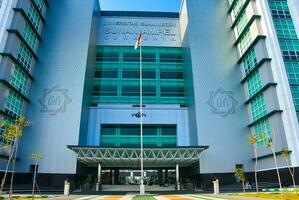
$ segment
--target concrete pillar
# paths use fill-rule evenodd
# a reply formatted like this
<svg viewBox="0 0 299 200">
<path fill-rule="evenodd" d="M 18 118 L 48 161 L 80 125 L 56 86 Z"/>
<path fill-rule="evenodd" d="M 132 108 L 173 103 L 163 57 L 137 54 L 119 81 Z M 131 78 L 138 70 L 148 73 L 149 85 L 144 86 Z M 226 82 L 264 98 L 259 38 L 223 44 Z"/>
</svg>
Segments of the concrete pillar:
<svg viewBox="0 0 299 200">
<path fill-rule="evenodd" d="M 158 184 L 161 185 L 163 184 L 163 173 L 161 168 L 159 168 L 158 171 Z"/>
<path fill-rule="evenodd" d="M 165 169 L 165 177 L 164 175 L 165 179 L 164 177 L 164 183 L 168 184 L 169 183 L 168 178 L 168 169 Z"/>
<path fill-rule="evenodd" d="M 112 185 L 116 184 L 115 183 L 115 170 L 113 168 L 112 173 L 112 178 L 111 176 L 112 180 L 111 178 L 112 182 Z"/>
<path fill-rule="evenodd" d="M 120 172 L 119 168 L 116 168 L 114 171 L 114 184 L 118 185 L 119 183 L 119 170 Z"/>
<path fill-rule="evenodd" d="M 176 190 L 180 191 L 180 184 L 179 179 L 180 181 L 179 172 L 179 164 L 176 164 Z"/>
<path fill-rule="evenodd" d="M 101 187 L 101 165 L 99 162 L 98 167 L 98 173 L 97 178 L 96 191 L 100 191 Z"/>
</svg>

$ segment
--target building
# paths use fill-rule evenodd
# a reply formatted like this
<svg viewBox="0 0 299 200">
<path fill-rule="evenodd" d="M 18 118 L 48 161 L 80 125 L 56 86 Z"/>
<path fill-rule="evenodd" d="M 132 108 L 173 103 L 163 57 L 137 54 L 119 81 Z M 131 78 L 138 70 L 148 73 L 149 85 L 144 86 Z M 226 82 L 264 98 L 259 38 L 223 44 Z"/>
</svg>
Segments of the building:
<svg viewBox="0 0 299 200">
<path fill-rule="evenodd" d="M 254 170 L 254 152 L 246 137 L 250 133 L 258 137 L 258 169 L 265 181 L 273 181 L 274 165 L 271 149 L 264 147 L 267 143 L 275 141 L 275 151 L 278 156 L 283 147 L 289 149 L 291 166 L 299 167 L 298 117 L 299 93 L 298 77 L 299 63 L 299 2 L 295 0 L 230 0 L 226 1 L 212 0 L 203 1 L 183 0 L 180 13 L 112 11 L 101 11 L 98 1 L 75 0 L 53 1 L 39 0 L 2 0 L 0 11 L 0 67 L 1 96 L 0 101 L 1 119 L 12 119 L 19 115 L 25 115 L 33 123 L 25 132 L 20 144 L 16 169 L 19 183 L 31 182 L 32 162 L 28 157 L 32 152 L 43 152 L 44 158 L 39 164 L 39 177 L 42 185 L 60 186 L 67 178 L 79 185 L 87 175 L 91 174 L 96 182 L 100 179 L 103 184 L 121 184 L 138 181 L 140 149 L 139 74 L 139 51 L 133 48 L 139 32 L 143 32 L 142 50 L 143 68 L 143 112 L 146 181 L 160 184 L 167 179 L 172 183 L 178 183 L 188 177 L 208 188 L 216 176 L 222 184 L 235 182 L 234 171 L 236 166 L 243 165 L 249 176 Z M 288 173 L 283 159 L 277 159 L 282 173 Z M 2 156 L 1 166 L 5 164 L 5 155 Z M 282 178 L 288 180 L 287 175 Z M 99 170 L 102 176 L 98 177 Z"/>
</svg>

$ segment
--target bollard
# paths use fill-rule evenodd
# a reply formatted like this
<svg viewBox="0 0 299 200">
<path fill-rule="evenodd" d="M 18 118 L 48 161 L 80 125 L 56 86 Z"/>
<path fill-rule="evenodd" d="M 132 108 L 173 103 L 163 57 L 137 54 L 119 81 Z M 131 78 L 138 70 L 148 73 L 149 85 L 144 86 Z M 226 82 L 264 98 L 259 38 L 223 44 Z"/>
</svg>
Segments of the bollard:
<svg viewBox="0 0 299 200">
<path fill-rule="evenodd" d="M 219 182 L 217 178 L 214 182 L 213 180 L 214 195 L 220 194 L 219 193 Z"/>
<path fill-rule="evenodd" d="M 70 190 L 70 181 L 69 183 L 66 179 L 64 185 L 64 194 L 65 196 L 69 196 Z"/>
</svg>

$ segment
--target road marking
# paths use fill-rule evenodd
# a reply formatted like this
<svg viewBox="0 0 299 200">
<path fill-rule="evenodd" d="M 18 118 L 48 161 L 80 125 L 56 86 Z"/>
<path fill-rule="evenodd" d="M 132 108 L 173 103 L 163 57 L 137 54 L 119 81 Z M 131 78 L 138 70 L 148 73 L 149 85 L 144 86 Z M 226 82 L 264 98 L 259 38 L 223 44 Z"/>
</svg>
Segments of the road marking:
<svg viewBox="0 0 299 200">
<path fill-rule="evenodd" d="M 195 198 L 193 199 L 197 199 L 212 200 L 230 200 L 225 198 L 214 197 L 202 195 L 191 195 L 190 196 Z"/>
<path fill-rule="evenodd" d="M 86 196 L 79 198 L 74 199 L 76 200 L 84 200 L 93 199 L 97 197 L 101 197 L 98 195 L 89 195 L 91 196 Z"/>
</svg>

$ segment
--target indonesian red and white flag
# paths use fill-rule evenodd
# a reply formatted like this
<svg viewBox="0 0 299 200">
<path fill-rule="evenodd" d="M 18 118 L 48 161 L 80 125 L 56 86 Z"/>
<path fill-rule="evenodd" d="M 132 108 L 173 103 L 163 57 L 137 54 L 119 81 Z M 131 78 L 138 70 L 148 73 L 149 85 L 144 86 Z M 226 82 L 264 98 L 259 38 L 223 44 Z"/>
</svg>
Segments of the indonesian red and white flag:
<svg viewBox="0 0 299 200">
<path fill-rule="evenodd" d="M 142 33 L 141 31 L 138 37 L 135 45 L 135 49 L 136 49 L 140 46 L 142 39 Z"/>
</svg>

